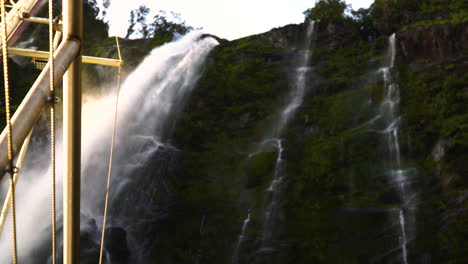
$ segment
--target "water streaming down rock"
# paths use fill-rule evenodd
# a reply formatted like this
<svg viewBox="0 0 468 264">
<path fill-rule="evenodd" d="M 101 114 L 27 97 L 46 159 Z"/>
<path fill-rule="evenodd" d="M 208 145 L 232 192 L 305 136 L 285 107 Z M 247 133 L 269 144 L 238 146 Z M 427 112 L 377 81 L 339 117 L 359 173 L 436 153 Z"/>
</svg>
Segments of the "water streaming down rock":
<svg viewBox="0 0 468 264">
<path fill-rule="evenodd" d="M 274 168 L 273 178 L 266 190 L 268 196 L 267 203 L 263 210 L 263 216 L 261 229 L 260 246 L 257 253 L 263 254 L 274 251 L 274 244 L 281 201 L 282 186 L 284 182 L 284 152 L 283 143 L 281 137 L 284 129 L 302 103 L 307 90 L 307 77 L 311 67 L 307 67 L 312 54 L 311 47 L 314 30 L 314 21 L 308 23 L 305 32 L 305 40 L 300 51 L 300 55 L 296 63 L 297 66 L 294 73 L 291 89 L 286 98 L 285 103 L 280 109 L 277 115 L 276 121 L 272 124 L 271 128 L 267 130 L 263 139 L 255 151 L 249 155 L 249 159 L 256 153 L 262 152 L 272 148 L 276 149 L 277 156 Z M 232 264 L 240 263 L 240 253 L 250 221 L 251 215 L 249 211 L 246 218 L 243 222 L 242 228 L 237 240 L 231 260 Z"/>
<path fill-rule="evenodd" d="M 240 248 L 243 242 L 244 242 L 246 230 L 247 230 L 247 227 L 250 222 L 251 213 L 249 208 L 249 211 L 247 215 L 247 218 L 244 220 L 240 235 L 239 235 L 236 246 L 235 245 L 234 253 L 232 259 L 232 263 L 234 264 L 239 262 L 239 258 Z"/>
<path fill-rule="evenodd" d="M 266 133 L 265 139 L 275 139 L 280 137 L 284 128 L 294 115 L 298 107 L 302 104 L 304 96 L 306 92 L 307 84 L 306 82 L 308 74 L 311 68 L 307 66 L 312 55 L 311 44 L 312 44 L 314 29 L 314 22 L 312 21 L 307 25 L 304 47 L 304 49 L 300 51 L 301 54 L 298 60 L 294 75 L 292 87 L 289 94 L 287 96 L 286 103 L 280 111 L 279 117 L 270 130 Z"/>
<path fill-rule="evenodd" d="M 109 235 L 116 238 L 115 241 L 107 243 L 107 263 L 145 263 L 143 254 L 146 245 L 152 242 L 147 240 L 148 227 L 165 214 L 163 206 L 158 205 L 169 191 L 165 183 L 164 175 L 160 175 L 159 166 L 173 149 L 166 144 L 174 119 L 196 83 L 200 74 L 200 69 L 207 55 L 217 43 L 213 38 L 206 38 L 199 32 L 194 32 L 178 40 L 155 49 L 124 82 L 121 91 L 110 200 L 110 207 L 108 223 Z M 113 92 L 101 98 L 86 98 L 83 110 L 82 161 L 82 195 L 81 199 L 82 217 L 82 240 L 89 244 L 82 247 L 82 254 L 88 255 L 90 263 L 95 263 L 103 210 L 103 206 L 112 121 L 115 98 Z M 50 242 L 50 195 L 48 165 L 40 156 L 47 151 L 47 144 L 33 144 L 32 151 L 28 156 L 17 191 L 19 257 L 21 262 L 33 263 L 44 263 L 49 256 Z M 9 222 L 0 238 L 0 263 L 11 263 Z M 61 175 L 58 176 L 58 194 L 61 193 Z M 57 172 L 61 173 L 61 163 L 59 158 Z M 61 195 L 59 195 L 58 208 L 61 212 Z M 58 223 L 60 227 L 62 216 L 59 212 Z M 33 148 L 46 146 L 46 150 Z M 60 142 L 57 149 L 61 150 Z M 130 251 L 125 253 L 125 247 Z"/>
<path fill-rule="evenodd" d="M 285 162 L 283 157 L 284 155 L 284 150 L 281 139 L 274 139 L 274 145 L 277 149 L 277 158 L 275 163 L 273 179 L 272 180 L 266 191 L 271 195 L 270 200 L 264 210 L 262 229 L 262 236 L 261 238 L 262 242 L 260 251 L 268 252 L 273 250 L 273 244 L 275 232 L 276 221 L 275 221 L 278 214 L 281 191 L 282 184 L 284 180 L 284 168 Z"/>
<path fill-rule="evenodd" d="M 272 128 L 268 133 L 266 138 L 271 139 L 266 141 L 272 142 L 277 151 L 278 155 L 275 164 L 273 178 L 267 190 L 270 196 L 269 200 L 264 210 L 262 228 L 262 242 L 260 251 L 267 252 L 274 250 L 273 242 L 275 241 L 276 224 L 278 216 L 282 190 L 284 179 L 284 168 L 285 164 L 284 157 L 284 149 L 282 140 L 280 139 L 282 132 L 287 124 L 295 114 L 298 107 L 302 104 L 304 96 L 306 92 L 307 84 L 306 79 L 310 68 L 307 66 L 312 55 L 311 46 L 314 30 L 314 22 L 310 22 L 307 27 L 304 46 L 304 50 L 302 50 L 302 55 L 298 62 L 298 66 L 295 73 L 294 80 L 287 102 L 283 109 L 281 110 L 278 122 L 274 124 Z"/>
<path fill-rule="evenodd" d="M 203 238 L 205 221 L 206 219 L 206 215 L 203 215 L 203 216 L 200 223 L 199 234 L 199 244 L 197 252 L 195 264 L 199 264 L 201 263 L 201 259 L 203 255 L 202 247 L 201 246 Z"/>
<path fill-rule="evenodd" d="M 379 114 L 381 120 L 385 128 L 382 132 L 386 145 L 386 150 L 388 154 L 387 161 L 387 168 L 390 181 L 395 188 L 401 202 L 401 207 L 397 210 L 392 210 L 392 218 L 396 219 L 399 226 L 400 237 L 399 240 L 399 245 L 401 249 L 401 259 L 404 264 L 408 264 L 408 243 L 410 235 L 413 229 L 415 218 L 415 213 L 416 193 L 412 190 L 409 177 L 410 170 L 402 168 L 399 138 L 400 120 L 401 119 L 398 115 L 398 108 L 400 100 L 398 85 L 395 80 L 394 72 L 395 52 L 395 34 L 389 37 L 388 59 L 388 66 L 384 67 L 379 70 L 382 74 L 384 89 L 384 97 L 380 105 Z"/>
</svg>

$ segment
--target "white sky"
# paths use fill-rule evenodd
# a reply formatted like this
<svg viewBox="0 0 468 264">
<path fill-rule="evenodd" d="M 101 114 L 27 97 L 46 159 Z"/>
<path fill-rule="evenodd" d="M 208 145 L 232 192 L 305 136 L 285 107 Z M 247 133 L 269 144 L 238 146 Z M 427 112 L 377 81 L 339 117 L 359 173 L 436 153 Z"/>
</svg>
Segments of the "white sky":
<svg viewBox="0 0 468 264">
<path fill-rule="evenodd" d="M 161 10 L 179 12 L 182 18 L 190 26 L 203 28 L 203 32 L 213 34 L 217 36 L 231 40 L 254 34 L 262 33 L 271 29 L 293 23 L 301 23 L 304 19 L 302 12 L 314 5 L 315 0 L 110 0 L 111 2 L 106 18 L 109 22 L 110 26 L 110 35 L 125 36 L 129 18 L 130 11 L 136 8 L 142 4 L 146 4 L 153 12 L 147 17 L 151 19 L 157 11 Z M 352 8 L 356 10 L 362 7 L 367 8 L 375 0 L 346 0 L 347 3 L 352 5 Z"/>
</svg>

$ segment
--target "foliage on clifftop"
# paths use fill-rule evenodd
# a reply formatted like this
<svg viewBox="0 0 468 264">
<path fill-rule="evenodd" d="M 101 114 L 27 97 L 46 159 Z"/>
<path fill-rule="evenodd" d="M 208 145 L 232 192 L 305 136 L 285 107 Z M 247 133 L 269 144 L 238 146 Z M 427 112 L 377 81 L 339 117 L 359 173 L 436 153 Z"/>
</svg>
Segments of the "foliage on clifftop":
<svg viewBox="0 0 468 264">
<path fill-rule="evenodd" d="M 375 36 L 376 33 L 389 35 L 404 27 L 412 27 L 436 25 L 447 24 L 459 24 L 468 22 L 468 2 L 463 0 L 376 0 L 368 9 L 351 10 L 344 0 L 320 0 L 314 7 L 307 10 L 304 13 L 307 19 L 321 22 L 321 24 L 334 24 L 341 25 L 354 23 L 363 36 Z"/>
<path fill-rule="evenodd" d="M 456 24 L 468 22 L 468 2 L 461 0 L 398 0 L 394 1 L 382 0 L 376 0 L 372 7 L 372 16 L 377 26 L 383 31 L 388 33 L 396 31 L 404 26 L 410 27 L 419 26 L 426 26 L 436 24 Z"/>
</svg>

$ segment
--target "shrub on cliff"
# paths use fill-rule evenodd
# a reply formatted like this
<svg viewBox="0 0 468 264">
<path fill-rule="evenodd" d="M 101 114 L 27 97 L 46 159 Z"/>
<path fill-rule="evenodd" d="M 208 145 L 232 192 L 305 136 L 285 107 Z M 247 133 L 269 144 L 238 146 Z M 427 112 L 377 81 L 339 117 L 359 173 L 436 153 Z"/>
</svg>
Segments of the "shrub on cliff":
<svg viewBox="0 0 468 264">
<path fill-rule="evenodd" d="M 347 5 L 344 0 L 321 0 L 316 3 L 315 7 L 309 9 L 304 12 L 305 15 L 308 19 L 325 23 L 336 23 L 342 21 L 345 17 L 345 11 L 348 6 Z"/>
</svg>

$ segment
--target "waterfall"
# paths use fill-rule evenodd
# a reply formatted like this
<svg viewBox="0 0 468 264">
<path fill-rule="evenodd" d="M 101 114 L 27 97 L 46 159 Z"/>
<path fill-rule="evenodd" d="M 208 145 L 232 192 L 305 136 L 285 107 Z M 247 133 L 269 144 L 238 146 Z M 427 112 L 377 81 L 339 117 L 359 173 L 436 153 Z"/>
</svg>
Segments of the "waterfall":
<svg viewBox="0 0 468 264">
<path fill-rule="evenodd" d="M 389 39 L 387 61 L 387 66 L 378 70 L 382 75 L 384 89 L 384 97 L 380 105 L 378 115 L 381 119 L 385 128 L 382 132 L 384 140 L 386 143 L 386 151 L 388 154 L 388 171 L 389 179 L 395 188 L 401 202 L 401 208 L 392 212 L 398 212 L 395 222 L 399 224 L 399 230 L 400 234 L 398 243 L 401 250 L 401 260 L 403 264 L 408 264 L 408 249 L 409 233 L 413 226 L 415 210 L 412 205 L 416 202 L 416 193 L 411 189 L 408 172 L 411 171 L 402 167 L 399 137 L 400 121 L 400 117 L 397 116 L 400 99 L 399 91 L 394 74 L 395 52 L 395 33 Z"/>
<path fill-rule="evenodd" d="M 293 84 L 285 106 L 281 110 L 278 120 L 267 134 L 265 142 L 273 145 L 277 150 L 278 155 L 276 161 L 274 174 L 269 186 L 266 190 L 270 197 L 263 214 L 262 233 L 262 243 L 260 251 L 273 251 L 273 246 L 274 236 L 276 229 L 275 221 L 278 216 L 279 210 L 281 190 L 284 180 L 284 152 L 283 143 L 280 138 L 283 130 L 294 115 L 299 106 L 302 104 L 307 85 L 306 80 L 310 68 L 307 66 L 312 54 L 310 47 L 314 30 L 314 22 L 310 22 L 307 27 L 304 46 L 304 50 L 301 51 L 302 54 L 298 61 L 297 67 L 295 71 Z"/>
<path fill-rule="evenodd" d="M 279 109 L 276 120 L 266 132 L 261 142 L 255 151 L 249 155 L 249 159 L 255 154 L 273 148 L 277 150 L 277 158 L 275 164 L 273 177 L 269 185 L 265 191 L 268 195 L 268 201 L 264 208 L 261 231 L 261 243 L 259 253 L 266 252 L 270 252 L 274 250 L 273 245 L 275 238 L 277 225 L 276 224 L 280 207 L 282 189 L 284 181 L 284 173 L 283 169 L 285 165 L 283 143 L 281 137 L 283 131 L 302 103 L 307 89 L 307 77 L 310 70 L 307 66 L 312 54 L 310 47 L 312 42 L 314 30 L 314 22 L 312 21 L 307 25 L 303 47 L 299 52 L 300 55 L 297 61 L 291 89 L 285 100 L 286 103 Z M 250 211 L 243 223 L 242 228 L 237 240 L 231 260 L 233 264 L 239 263 L 240 251 L 245 238 L 245 233 L 250 222 Z"/>
<path fill-rule="evenodd" d="M 239 234 L 238 239 L 235 247 L 234 252 L 232 259 L 232 263 L 235 264 L 239 262 L 239 258 L 240 248 L 245 239 L 245 235 L 247 228 L 247 227 L 250 222 L 251 213 L 250 215 L 250 208 L 246 218 L 243 223 L 240 235 Z"/>
<path fill-rule="evenodd" d="M 281 136 L 282 131 L 289 121 L 294 115 L 298 107 L 302 104 L 303 100 L 306 90 L 306 80 L 310 67 L 307 67 L 312 54 L 310 48 L 314 31 L 314 22 L 312 21 L 307 25 L 304 47 L 304 49 L 300 51 L 301 55 L 298 60 L 297 65 L 294 76 L 293 86 L 288 96 L 286 105 L 281 109 L 278 120 L 273 125 L 273 126 L 264 138 L 267 139 L 275 139 Z"/>
<path fill-rule="evenodd" d="M 169 192 L 164 179 L 148 168 L 161 153 L 173 150 L 166 142 L 175 117 L 198 80 L 200 69 L 210 51 L 217 43 L 214 39 L 202 36 L 201 32 L 193 32 L 178 40 L 154 49 L 124 82 L 121 89 L 112 180 L 110 195 L 110 213 L 107 228 L 114 230 L 113 235 L 127 239 L 120 245 L 113 245 L 114 249 L 128 246 L 130 253 L 128 263 L 141 263 L 137 251 L 144 251 L 146 233 L 143 224 L 157 217 L 161 213 L 147 199 L 155 199 L 156 193 Z M 113 92 L 99 98 L 84 97 L 82 135 L 82 166 L 81 229 L 88 243 L 99 243 L 100 224 L 102 220 L 103 208 L 115 95 Z M 17 213 L 19 260 L 24 263 L 44 263 L 48 257 L 50 246 L 50 180 L 47 161 L 41 158 L 48 150 L 42 139 L 34 136 L 31 148 L 17 188 Z M 0 263 L 11 262 L 11 245 L 10 222 L 7 222 L 0 238 Z M 61 193 L 62 177 L 57 175 L 58 194 Z M 112 252 L 108 252 L 107 263 L 118 263 L 112 257 Z M 60 150 L 58 153 L 57 173 L 61 174 Z M 57 218 L 60 235 L 62 216 L 60 212 Z M 61 213 L 62 196 L 59 195 L 57 203 Z M 57 142 L 57 149 L 61 150 L 61 143 Z M 91 259 L 90 263 L 96 263 L 97 259 Z M 60 141 L 61 134 L 58 130 L 57 135 Z M 88 249 L 82 247 L 82 253 Z M 95 247 L 90 249 L 95 253 Z"/>
</svg>

